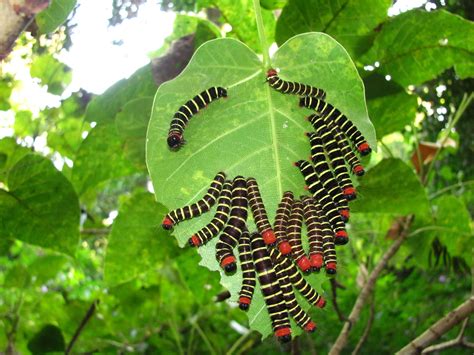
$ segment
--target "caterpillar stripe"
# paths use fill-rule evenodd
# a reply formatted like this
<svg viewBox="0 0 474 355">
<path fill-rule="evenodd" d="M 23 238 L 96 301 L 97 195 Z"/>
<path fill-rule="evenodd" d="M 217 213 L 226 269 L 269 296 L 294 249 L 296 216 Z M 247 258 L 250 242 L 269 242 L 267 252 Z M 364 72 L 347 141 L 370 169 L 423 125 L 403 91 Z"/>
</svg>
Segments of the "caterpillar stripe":
<svg viewBox="0 0 474 355">
<path fill-rule="evenodd" d="M 311 123 L 322 139 L 324 144 L 324 147 L 328 155 L 337 180 L 343 191 L 344 196 L 349 200 L 352 200 L 356 198 L 356 191 L 353 185 L 345 164 L 343 155 L 335 139 L 332 130 L 328 128 L 322 117 L 316 114 L 312 114 L 307 118 Z"/>
<path fill-rule="evenodd" d="M 295 261 L 300 269 L 304 272 L 309 272 L 311 267 L 309 259 L 307 258 L 303 249 L 301 238 L 301 229 L 303 221 L 303 211 L 302 204 L 300 200 L 294 200 L 292 206 L 291 212 L 287 227 L 286 232 L 291 248 L 292 252 L 292 256 Z"/>
<path fill-rule="evenodd" d="M 248 206 L 246 182 L 242 176 L 238 176 L 234 178 L 232 186 L 232 197 L 230 215 L 227 225 L 222 232 L 216 245 L 216 258 L 222 268 L 227 272 L 234 272 L 236 269 L 236 260 L 232 250 L 237 244 L 240 236 L 246 227 L 247 211 Z"/>
<path fill-rule="evenodd" d="M 217 209 L 216 213 L 211 221 L 207 225 L 197 232 L 190 238 L 188 242 L 190 246 L 194 246 L 198 247 L 206 243 L 211 239 L 220 233 L 226 224 L 228 220 L 230 211 L 231 201 L 231 195 L 232 183 L 228 180 L 226 180 L 222 188 L 221 193 L 219 197 Z"/>
<path fill-rule="evenodd" d="M 162 228 L 169 230 L 175 225 L 184 220 L 190 219 L 200 215 L 210 210 L 210 209 L 215 203 L 220 194 L 226 176 L 224 172 L 219 172 L 215 177 L 210 186 L 206 194 L 203 198 L 192 204 L 178 209 L 173 210 L 166 215 L 162 222 Z"/>
<path fill-rule="evenodd" d="M 291 316 L 300 327 L 309 332 L 314 332 L 316 329 L 316 324 L 312 321 L 310 317 L 301 307 L 297 301 L 295 295 L 294 291 L 288 276 L 283 269 L 281 265 L 279 265 L 277 261 L 272 259 L 272 260 L 279 283 L 288 311 Z"/>
<path fill-rule="evenodd" d="M 288 222 L 291 211 L 291 207 L 294 199 L 293 193 L 290 191 L 285 191 L 277 209 L 276 214 L 274 225 L 274 232 L 277 239 L 279 251 L 284 255 L 287 255 L 291 253 L 291 246 L 287 239 L 286 231 L 286 227 Z"/>
<path fill-rule="evenodd" d="M 184 143 L 183 133 L 186 126 L 193 115 L 194 115 L 213 101 L 221 97 L 227 97 L 227 90 L 221 87 L 212 87 L 197 95 L 180 107 L 174 116 L 170 124 L 167 141 L 169 148 L 175 150 L 179 149 Z"/>
<path fill-rule="evenodd" d="M 276 249 L 270 247 L 270 255 L 272 260 L 275 260 L 289 278 L 294 288 L 296 288 L 301 295 L 306 298 L 307 301 L 313 305 L 320 308 L 324 308 L 326 303 L 323 297 L 318 294 L 318 293 L 303 277 L 296 266 L 287 258 L 286 258 Z"/>
<path fill-rule="evenodd" d="M 320 204 L 324 213 L 328 218 L 335 232 L 335 242 L 339 245 L 346 244 L 348 241 L 348 236 L 345 229 L 345 225 L 333 201 L 319 180 L 312 164 L 304 160 L 301 160 L 295 163 L 295 164 L 300 170 L 308 186 L 309 190 Z"/>
<path fill-rule="evenodd" d="M 333 125 L 332 129 L 334 136 L 334 138 L 338 144 L 345 159 L 351 167 L 353 173 L 359 176 L 363 176 L 365 172 L 363 167 L 360 162 L 359 158 L 355 155 L 350 146 L 346 138 L 342 132 L 341 132 L 337 126 Z"/>
<path fill-rule="evenodd" d="M 309 97 L 302 97 L 299 104 L 308 108 L 313 109 L 322 115 L 325 119 L 335 123 L 355 145 L 362 156 L 369 155 L 372 150 L 361 133 L 347 117 L 331 104 L 317 98 Z"/>
<path fill-rule="evenodd" d="M 306 134 L 310 138 L 311 152 L 311 158 L 315 169 L 322 184 L 337 205 L 342 218 L 345 223 L 349 220 L 349 209 L 347 199 L 343 196 L 342 191 L 329 166 L 326 160 L 323 143 L 321 137 L 315 132 L 311 132 Z"/>
<path fill-rule="evenodd" d="M 276 241 L 275 235 L 271 225 L 268 219 L 266 210 L 261 196 L 257 182 L 254 178 L 247 178 L 247 187 L 249 204 L 257 227 L 258 232 L 262 235 L 263 239 L 267 245 L 274 245 Z"/>
<path fill-rule="evenodd" d="M 242 286 L 239 295 L 239 305 L 240 309 L 244 310 L 248 310 L 252 299 L 256 283 L 254 266 L 253 264 L 250 243 L 250 237 L 249 233 L 246 228 L 242 233 L 239 239 L 239 244 L 238 248 L 239 252 L 239 257 L 242 273 Z"/>
<path fill-rule="evenodd" d="M 258 277 L 262 292 L 271 320 L 274 333 L 279 340 L 283 342 L 287 342 L 291 340 L 291 331 L 286 304 L 282 292 L 280 288 L 278 279 L 274 270 L 273 265 L 268 252 L 267 247 L 259 233 L 252 233 L 251 238 L 251 244 L 253 263 Z"/>
<path fill-rule="evenodd" d="M 326 98 L 326 94 L 323 90 L 302 83 L 285 81 L 278 77 L 278 72 L 274 69 L 269 69 L 267 72 L 267 80 L 270 86 L 274 89 L 282 93 L 287 94 L 294 94 L 302 96 L 307 96 L 316 97 L 322 99 Z"/>
<path fill-rule="evenodd" d="M 309 258 L 311 266 L 314 271 L 319 271 L 324 264 L 323 243 L 322 229 L 322 225 L 319 214 L 314 204 L 314 198 L 307 196 L 302 198 L 304 219 L 307 227 L 307 233 L 309 241 Z"/>
<path fill-rule="evenodd" d="M 323 213 L 322 208 L 319 203 L 316 202 L 315 205 L 320 217 L 321 224 L 322 228 L 323 250 L 326 273 L 331 274 L 335 274 L 337 266 L 337 259 L 335 245 L 331 227 L 326 215 Z"/>
</svg>

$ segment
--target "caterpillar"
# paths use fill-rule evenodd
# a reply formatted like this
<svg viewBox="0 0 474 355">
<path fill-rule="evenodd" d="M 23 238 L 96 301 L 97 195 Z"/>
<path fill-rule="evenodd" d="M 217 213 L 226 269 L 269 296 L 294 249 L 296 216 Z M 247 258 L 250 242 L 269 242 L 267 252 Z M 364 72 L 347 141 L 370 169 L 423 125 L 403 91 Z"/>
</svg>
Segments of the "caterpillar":
<svg viewBox="0 0 474 355">
<path fill-rule="evenodd" d="M 248 310 L 251 302 L 255 287 L 256 283 L 255 274 L 252 258 L 250 244 L 250 236 L 248 230 L 244 229 L 239 239 L 238 252 L 239 250 L 239 258 L 241 266 L 242 274 L 242 286 L 239 295 L 239 308 L 243 310 Z"/>
<path fill-rule="evenodd" d="M 189 245 L 193 247 L 195 246 L 198 247 L 206 243 L 211 239 L 217 235 L 224 227 L 228 221 L 231 203 L 231 194 L 232 184 L 228 179 L 224 183 L 219 197 L 217 209 L 216 213 L 211 221 L 204 227 L 193 235 L 188 241 Z"/>
<path fill-rule="evenodd" d="M 323 118 L 316 114 L 312 114 L 307 118 L 321 137 L 323 141 L 325 149 L 331 162 L 337 180 L 342 189 L 344 196 L 349 200 L 354 200 L 356 197 L 356 191 L 353 186 L 344 161 L 344 158 L 338 144 L 334 138 L 332 130 L 328 128 Z"/>
<path fill-rule="evenodd" d="M 306 298 L 308 302 L 319 308 L 325 308 L 326 302 L 322 296 L 306 281 L 298 270 L 298 269 L 289 259 L 284 257 L 277 249 L 271 248 L 269 250 L 271 259 L 282 268 L 283 272 L 287 275 L 294 288 L 296 288 L 301 295 Z"/>
<path fill-rule="evenodd" d="M 319 271 L 322 266 L 324 262 L 323 255 L 322 225 L 320 221 L 320 217 L 315 207 L 313 198 L 307 196 L 302 198 L 303 208 L 303 213 L 305 221 L 307 228 L 307 233 L 309 241 L 309 258 L 311 266 L 313 271 Z"/>
<path fill-rule="evenodd" d="M 332 129 L 334 134 L 334 138 L 338 144 L 341 151 L 345 159 L 351 167 L 353 173 L 358 176 L 362 176 L 366 173 L 358 158 L 354 153 L 342 132 L 341 132 L 337 126 L 333 126 Z"/>
<path fill-rule="evenodd" d="M 326 93 L 322 90 L 302 83 L 285 81 L 278 77 L 278 72 L 274 69 L 269 69 L 267 72 L 267 80 L 270 86 L 274 89 L 282 93 L 287 94 L 294 94 L 302 96 L 307 96 L 316 97 L 322 99 L 326 98 Z"/>
<path fill-rule="evenodd" d="M 307 135 L 310 141 L 311 149 L 311 158 L 315 169 L 323 185 L 339 208 L 339 212 L 344 222 L 349 221 L 349 209 L 347 199 L 343 196 L 342 191 L 327 162 L 321 137 L 315 132 L 308 132 Z"/>
<path fill-rule="evenodd" d="M 248 204 L 246 182 L 242 176 L 238 176 L 234 178 L 232 186 L 232 195 L 230 215 L 227 225 L 222 232 L 216 245 L 216 258 L 220 265 L 226 272 L 230 273 L 236 271 L 236 260 L 232 250 L 237 244 L 240 236 L 246 226 L 247 212 Z"/>
<path fill-rule="evenodd" d="M 274 245 L 276 241 L 275 235 L 271 225 L 268 219 L 267 215 L 259 189 L 257 182 L 254 178 L 248 178 L 246 184 L 247 182 L 247 189 L 249 205 L 253 215 L 257 228 L 258 232 L 262 235 L 264 242 L 268 245 Z"/>
<path fill-rule="evenodd" d="M 227 90 L 221 87 L 212 87 L 197 95 L 180 107 L 171 121 L 167 139 L 167 143 L 170 149 L 177 150 L 185 143 L 183 136 L 184 129 L 193 115 L 194 115 L 213 101 L 221 97 L 227 97 Z"/>
<path fill-rule="evenodd" d="M 295 163 L 295 164 L 300 170 L 308 186 L 308 188 L 315 198 L 321 205 L 324 213 L 328 218 L 335 231 L 335 243 L 339 245 L 347 244 L 348 240 L 348 236 L 345 229 L 345 225 L 333 201 L 324 188 L 319 180 L 312 164 L 304 160 L 301 160 Z"/>
<path fill-rule="evenodd" d="M 215 203 L 220 194 L 226 176 L 224 172 L 219 172 L 215 177 L 210 186 L 206 194 L 203 198 L 192 204 L 178 209 L 173 210 L 167 214 L 164 218 L 162 222 L 162 227 L 167 230 L 169 230 L 175 225 L 184 220 L 190 219 L 200 215 L 210 210 L 210 209 Z"/>
<path fill-rule="evenodd" d="M 282 293 L 289 313 L 291 316 L 300 327 L 309 332 L 314 332 L 316 329 L 316 324 L 312 321 L 310 317 L 301 307 L 298 303 L 296 299 L 294 291 L 289 278 L 281 266 L 276 260 L 272 260 Z"/>
<path fill-rule="evenodd" d="M 276 275 L 266 246 L 261 235 L 255 232 L 251 234 L 251 245 L 253 262 L 259 281 L 264 298 L 271 320 L 274 333 L 278 340 L 283 342 L 287 342 L 291 340 L 291 331 L 286 304 Z"/>
<path fill-rule="evenodd" d="M 370 155 L 371 149 L 361 133 L 347 117 L 331 104 L 317 98 L 309 97 L 301 97 L 299 103 L 300 107 L 306 107 L 314 110 L 322 115 L 327 120 L 335 123 L 355 145 L 362 156 Z"/>
<path fill-rule="evenodd" d="M 309 272 L 311 267 L 309 259 L 307 258 L 303 249 L 301 238 L 301 230 L 303 219 L 303 213 L 302 204 L 300 200 L 294 200 L 293 202 L 290 216 L 286 230 L 287 237 L 290 244 L 292 252 L 292 256 L 299 268 L 304 272 Z"/>
<path fill-rule="evenodd" d="M 291 246 L 287 239 L 286 230 L 287 223 L 289 218 L 294 197 L 292 191 L 285 191 L 277 209 L 276 214 L 274 225 L 274 232 L 278 242 L 278 247 L 282 255 L 287 255 L 291 253 Z"/>
</svg>

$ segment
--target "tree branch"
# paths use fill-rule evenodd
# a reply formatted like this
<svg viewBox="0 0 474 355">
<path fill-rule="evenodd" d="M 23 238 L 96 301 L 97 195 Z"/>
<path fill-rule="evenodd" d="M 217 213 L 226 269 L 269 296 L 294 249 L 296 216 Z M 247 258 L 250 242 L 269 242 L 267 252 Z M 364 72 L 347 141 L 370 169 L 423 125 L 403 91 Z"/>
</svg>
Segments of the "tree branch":
<svg viewBox="0 0 474 355">
<path fill-rule="evenodd" d="M 330 355 L 340 354 L 343 348 L 346 346 L 351 328 L 357 321 L 360 315 L 363 306 L 369 298 L 373 291 L 377 279 L 382 271 L 387 266 L 388 262 L 396 253 L 408 235 L 409 228 L 413 220 L 413 215 L 409 215 L 405 219 L 403 228 L 398 239 L 394 241 L 394 242 L 382 257 L 371 273 L 366 283 L 359 294 L 351 312 L 342 329 L 336 341 L 329 352 Z"/>
<path fill-rule="evenodd" d="M 352 355 L 357 355 L 362 347 L 362 346 L 367 339 L 371 329 L 373 323 L 375 312 L 375 297 L 373 296 L 370 303 L 369 316 L 367 323 L 362 336 L 359 340 L 353 352 L 352 351 Z"/>
<path fill-rule="evenodd" d="M 396 353 L 402 355 L 409 354 L 419 354 L 433 342 L 458 324 L 464 319 L 474 312 L 474 296 L 471 297 L 455 309 L 439 320 L 418 337 L 412 341 L 399 351 Z M 462 339 L 463 333 L 460 333 Z"/>
<path fill-rule="evenodd" d="M 469 322 L 469 316 L 464 321 L 459 332 L 458 336 L 454 339 L 438 344 L 430 346 L 426 348 L 422 351 L 422 354 L 427 354 L 436 351 L 440 351 L 452 347 L 459 346 L 469 348 L 474 348 L 474 344 L 467 341 L 464 337 L 465 330 Z"/>
<path fill-rule="evenodd" d="M 331 278 L 330 281 L 332 292 L 332 299 L 331 299 L 334 309 L 336 312 L 338 316 L 340 321 L 343 322 L 347 319 L 345 315 L 343 314 L 339 308 L 337 301 L 337 290 L 338 286 L 337 282 L 335 278 Z"/>
<path fill-rule="evenodd" d="M 65 355 L 67 355 L 71 352 L 72 348 L 79 337 L 80 334 L 85 327 L 88 322 L 95 312 L 97 304 L 99 303 L 99 300 L 95 300 L 91 305 L 85 315 L 75 332 L 65 351 Z"/>
</svg>

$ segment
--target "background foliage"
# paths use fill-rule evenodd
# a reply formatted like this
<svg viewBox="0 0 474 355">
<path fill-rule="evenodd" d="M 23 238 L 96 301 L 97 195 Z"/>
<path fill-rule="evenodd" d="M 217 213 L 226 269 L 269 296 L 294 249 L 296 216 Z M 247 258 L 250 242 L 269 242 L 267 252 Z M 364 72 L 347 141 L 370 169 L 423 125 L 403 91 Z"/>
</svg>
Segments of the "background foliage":
<svg viewBox="0 0 474 355">
<path fill-rule="evenodd" d="M 145 159 L 146 134 L 154 97 L 170 105 L 154 105 L 165 112 L 154 112 L 150 127 L 164 130 L 177 102 L 201 89 L 186 82 L 213 71 L 190 66 L 179 80 L 159 86 L 176 75 L 189 61 L 192 53 L 205 41 L 225 36 L 238 39 L 250 47 L 222 60 L 245 68 L 244 54 L 249 56 L 248 73 L 226 73 L 230 85 L 262 69 L 252 51 L 260 53 L 251 1 L 161 1 L 161 6 L 168 11 L 188 11 L 177 16 L 173 33 L 153 55 L 159 57 L 96 97 L 83 90 L 64 95 L 74 73 L 57 59 L 57 53 L 70 45 L 67 35 L 76 1 L 55 1 L 35 19 L 38 30 L 20 38 L 7 64 L 16 53 L 23 53 L 23 64 L 29 68 L 31 78 L 21 80 L 2 68 L 0 86 L 0 106 L 8 132 L 0 143 L 0 351 L 30 353 L 65 350 L 75 338 L 74 352 L 204 353 L 279 353 L 281 348 L 271 337 L 262 341 L 258 332 L 249 331 L 247 316 L 236 308 L 235 299 L 221 301 L 227 297 L 218 274 L 197 265 L 202 261 L 196 250 L 180 249 L 176 240 L 159 228 L 162 217 L 177 199 L 195 195 L 218 166 L 203 174 L 189 166 L 184 174 L 196 174 L 181 197 L 170 193 L 183 187 L 179 179 L 174 184 L 160 184 L 175 165 L 160 166 L 159 161 L 180 165 L 201 143 L 194 137 L 176 159 L 150 154 L 147 169 Z M 362 350 L 366 353 L 393 353 L 470 295 L 472 262 L 474 195 L 471 189 L 474 177 L 473 105 L 469 106 L 452 130 L 453 120 L 464 94 L 473 92 L 474 29 L 469 1 L 433 1 L 437 11 L 419 9 L 389 17 L 390 1 L 261 1 L 268 40 L 281 46 L 291 37 L 307 31 L 325 32 L 344 46 L 364 83 L 366 105 L 378 138 L 378 152 L 364 161 L 369 171 L 359 184 L 360 198 L 352 204 L 354 213 L 350 223 L 351 245 L 338 250 L 340 266 L 336 299 L 329 278 L 313 275 L 315 283 L 329 300 L 337 299 L 338 309 L 347 316 L 368 274 L 398 234 L 400 217 L 415 214 L 408 240 L 379 279 L 372 304 L 374 308 L 374 324 Z M 341 79 L 330 64 L 313 64 L 314 72 L 308 65 L 308 58 L 299 58 L 283 47 L 274 55 L 275 65 L 290 73 L 297 63 L 308 67 L 295 70 L 292 76 L 316 75 L 335 97 L 358 83 L 356 79 Z M 335 341 L 342 324 L 331 302 L 324 311 L 310 310 L 319 327 L 315 335 L 304 335 L 292 344 L 293 352 L 327 351 Z M 35 110 L 13 99 L 26 80 L 35 81 L 53 95 L 62 95 L 60 106 Z M 110 24 L 118 24 L 132 16 L 144 1 L 115 2 Z M 368 306 L 350 337 L 349 349 L 354 349 L 370 313 Z M 446 144 L 434 160 L 424 148 L 442 140 Z M 243 124 L 237 116 L 252 113 L 252 106 L 240 110 L 230 103 L 237 127 Z M 271 121 L 261 121 L 259 130 L 270 134 L 265 144 L 275 144 L 275 137 L 271 135 Z M 310 54 L 315 42 L 302 42 L 300 54 Z M 263 74 L 246 83 L 258 90 Z M 269 328 L 264 318 L 251 326 L 255 329 Z M 157 193 L 158 203 L 150 191 L 149 171 Z M 361 116 L 369 137 L 373 137 L 369 120 Z M 291 107 L 275 96 L 288 116 Z M 88 322 L 76 339 L 75 334 L 84 319 Z M 171 99 L 159 94 L 186 92 Z M 257 164 L 267 157 L 258 154 L 253 161 Z M 194 163 L 208 159 L 207 150 Z M 293 172 L 283 170 L 283 176 L 298 176 Z M 427 163 L 420 169 L 419 158 Z"/>
</svg>

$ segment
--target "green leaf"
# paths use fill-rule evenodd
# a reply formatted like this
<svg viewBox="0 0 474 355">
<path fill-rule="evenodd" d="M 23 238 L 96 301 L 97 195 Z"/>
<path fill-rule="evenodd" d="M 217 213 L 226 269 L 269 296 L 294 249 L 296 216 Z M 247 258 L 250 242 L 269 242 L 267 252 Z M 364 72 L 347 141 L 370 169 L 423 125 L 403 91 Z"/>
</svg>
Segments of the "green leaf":
<svg viewBox="0 0 474 355">
<path fill-rule="evenodd" d="M 32 354 L 43 354 L 51 352 L 63 352 L 65 349 L 65 343 L 64 338 L 61 331 L 58 327 L 54 325 L 49 324 L 44 326 L 39 332 L 34 335 L 32 339 L 28 343 L 28 350 L 30 350 Z"/>
<path fill-rule="evenodd" d="M 114 285 L 128 281 L 153 268 L 159 261 L 163 261 L 172 255 L 171 251 L 174 244 L 160 226 L 161 222 L 167 211 L 163 206 L 155 202 L 152 193 L 137 193 L 121 205 L 118 216 L 114 222 L 108 244 L 105 262 L 105 279 L 108 285 Z"/>
<path fill-rule="evenodd" d="M 332 36 L 342 44 L 348 51 L 352 57 L 356 58 L 368 50 L 372 42 L 374 34 L 374 29 L 387 18 L 387 12 L 392 3 L 391 0 L 372 1 L 370 0 L 340 0 L 336 1 L 326 0 L 310 0 L 306 1 L 294 0 L 289 0 L 288 4 L 284 8 L 278 20 L 276 28 L 276 42 L 280 45 L 294 35 L 306 32 L 317 31 L 324 32 Z"/>
<path fill-rule="evenodd" d="M 51 54 L 44 54 L 34 58 L 30 71 L 31 76 L 39 79 L 43 85 L 47 85 L 47 89 L 51 94 L 60 95 L 71 81 L 72 79 L 72 73 L 69 67 L 55 59 Z"/>
<path fill-rule="evenodd" d="M 29 285 L 31 277 L 26 267 L 22 263 L 14 266 L 6 273 L 3 287 L 10 288 L 24 289 Z"/>
<path fill-rule="evenodd" d="M 127 158 L 140 168 L 145 168 L 145 155 L 146 133 L 148 124 L 150 117 L 153 104 L 153 97 L 142 97 L 128 102 L 117 115 L 115 121 L 118 133 L 121 138 L 124 145 L 124 152 Z"/>
<path fill-rule="evenodd" d="M 151 65 L 149 64 L 139 69 L 127 79 L 120 80 L 102 94 L 91 101 L 86 109 L 85 120 L 91 122 L 109 122 L 115 119 L 116 114 L 119 112 L 126 103 L 133 99 L 145 96 L 152 96 L 155 94 L 157 87 L 153 80 Z"/>
<path fill-rule="evenodd" d="M 416 215 L 425 214 L 429 213 L 429 206 L 426 192 L 412 168 L 399 159 L 384 159 L 374 167 L 368 171 L 364 177 L 360 180 L 360 184 L 357 189 L 357 199 L 351 204 L 351 211 L 356 212 L 367 212 L 388 213 L 398 215 L 406 215 L 412 213 Z"/>
<path fill-rule="evenodd" d="M 48 8 L 39 13 L 36 17 L 36 24 L 38 25 L 39 31 L 42 34 L 53 32 L 57 28 L 66 21 L 67 18 L 76 5 L 77 0 L 52 0 L 52 1 Z"/>
<path fill-rule="evenodd" d="M 33 135 L 35 128 L 33 125 L 32 113 L 31 111 L 21 110 L 22 111 L 17 111 L 15 115 L 14 130 L 16 136 L 23 137 L 30 135 Z"/>
<path fill-rule="evenodd" d="M 13 85 L 12 81 L 6 80 L 3 77 L 1 82 L 0 80 L 0 110 L 1 110 L 5 111 L 10 109 L 11 107 L 10 101 L 9 99 L 11 95 L 13 89 Z"/>
<path fill-rule="evenodd" d="M 79 232 L 78 228 L 80 213 L 78 199 L 70 182 L 58 171 L 49 160 L 37 155 L 27 154 L 10 170 L 8 177 L 7 190 L 0 190 L 0 235 L 22 240 L 26 242 L 70 254 L 74 252 L 78 242 Z"/>
<path fill-rule="evenodd" d="M 392 18 L 384 26 L 374 42 L 373 46 L 362 59 L 367 63 L 373 64 L 377 61 L 381 64 L 377 72 L 390 75 L 392 79 L 404 86 L 417 85 L 434 78 L 446 69 L 454 66 L 459 77 L 464 78 L 474 76 L 474 23 L 443 10 L 428 12 L 417 10 L 413 10 Z"/>
<path fill-rule="evenodd" d="M 114 123 L 105 123 L 98 125 L 91 130 L 86 138 L 81 145 L 74 161 L 74 165 L 72 170 L 71 181 L 80 196 L 90 188 L 95 186 L 99 183 L 112 178 L 129 175 L 136 171 L 129 161 L 123 157 L 123 145 L 120 138 L 117 133 Z"/>
<path fill-rule="evenodd" d="M 29 274 L 34 277 L 34 282 L 38 285 L 44 284 L 55 277 L 62 269 L 68 260 L 67 256 L 50 254 L 41 256 L 40 256 L 33 261 L 28 267 Z"/>
<path fill-rule="evenodd" d="M 311 126 L 304 118 L 310 111 L 298 107 L 298 97 L 277 92 L 265 84 L 265 69 L 255 53 L 240 42 L 230 39 L 220 39 L 205 43 L 196 53 L 188 66 L 179 77 L 160 86 L 155 97 L 154 106 L 147 134 L 147 164 L 158 200 L 171 209 L 186 205 L 198 199 L 204 194 L 212 179 L 218 171 L 224 170 L 230 179 L 237 175 L 256 177 L 259 182 L 265 204 L 272 221 L 283 191 L 291 190 L 298 194 L 304 193 L 304 179 L 292 163 L 309 155 L 309 144 L 304 132 L 310 130 Z M 313 33 L 297 36 L 280 48 L 274 57 L 274 65 L 281 69 L 281 75 L 292 80 L 305 82 L 326 89 L 328 100 L 340 108 L 360 129 L 371 145 L 375 147 L 374 129 L 368 118 L 364 98 L 363 84 L 345 49 L 327 35 Z M 228 88 L 228 98 L 216 101 L 193 118 L 185 132 L 187 143 L 178 153 L 169 151 L 166 142 L 170 121 L 177 109 L 187 100 L 208 87 L 218 85 Z M 266 336 L 269 332 L 270 326 L 260 294 L 249 313 L 252 328 L 256 329 Z M 208 222 L 213 216 L 205 216 L 179 225 L 174 231 L 180 245 L 185 245 L 189 237 Z M 201 264 L 212 270 L 220 269 L 215 259 L 214 248 L 216 239 L 198 250 L 203 257 Z M 236 300 L 241 275 L 227 276 L 221 274 L 221 284 L 232 292 L 232 300 Z M 321 277 L 314 276 L 315 282 L 320 282 Z"/>
<path fill-rule="evenodd" d="M 64 156 L 71 158 L 73 158 L 83 141 L 82 134 L 89 129 L 89 125 L 83 122 L 83 120 L 78 118 L 73 117 L 71 118 L 67 118 L 56 121 L 54 127 L 49 128 L 47 139 L 48 147 L 52 148 Z"/>
<path fill-rule="evenodd" d="M 31 153 L 31 150 L 25 147 L 23 147 L 17 144 L 14 138 L 10 137 L 6 137 L 0 140 L 0 152 L 2 163 L 0 166 L 0 181 L 6 182 L 8 172 L 17 162 L 27 154 Z"/>
<path fill-rule="evenodd" d="M 418 105 L 416 95 L 410 95 L 400 86 L 392 81 L 388 81 L 382 76 L 378 74 L 373 74 L 363 79 L 366 90 L 366 94 L 368 110 L 370 116 L 375 127 L 377 136 L 381 138 L 386 135 L 401 130 L 407 125 L 414 121 Z"/>
<path fill-rule="evenodd" d="M 282 8 L 287 4 L 288 0 L 261 0 L 260 3 L 262 7 L 263 8 L 269 10 L 281 9 Z"/>
</svg>

